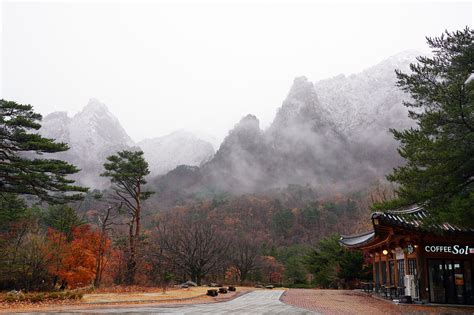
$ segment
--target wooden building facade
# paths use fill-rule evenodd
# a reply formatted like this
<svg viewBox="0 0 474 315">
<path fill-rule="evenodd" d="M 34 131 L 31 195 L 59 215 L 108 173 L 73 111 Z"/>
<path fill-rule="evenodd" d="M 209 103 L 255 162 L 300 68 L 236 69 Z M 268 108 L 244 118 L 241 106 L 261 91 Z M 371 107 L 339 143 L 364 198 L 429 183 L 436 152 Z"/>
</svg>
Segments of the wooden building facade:
<svg viewBox="0 0 474 315">
<path fill-rule="evenodd" d="M 407 209 L 395 211 L 377 212 L 371 215 L 373 230 L 362 234 L 341 237 L 340 243 L 348 248 L 361 250 L 370 255 L 373 268 L 373 276 L 374 290 L 378 293 L 391 297 L 395 296 L 410 300 L 419 300 L 432 303 L 453 304 L 474 304 L 473 284 L 474 280 L 474 230 L 462 228 L 448 223 L 440 224 L 433 223 L 428 212 L 419 206 L 414 206 Z"/>
</svg>

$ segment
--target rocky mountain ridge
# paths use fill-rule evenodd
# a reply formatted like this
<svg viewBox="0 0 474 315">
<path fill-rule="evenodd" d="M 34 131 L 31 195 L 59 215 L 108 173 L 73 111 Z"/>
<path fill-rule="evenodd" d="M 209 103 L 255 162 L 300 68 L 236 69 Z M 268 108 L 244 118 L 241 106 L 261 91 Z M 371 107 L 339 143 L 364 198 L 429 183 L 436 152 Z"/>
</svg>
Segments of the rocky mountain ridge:
<svg viewBox="0 0 474 315">
<path fill-rule="evenodd" d="M 354 189 L 384 175 L 394 167 L 402 162 L 396 151 L 397 144 L 387 129 L 408 127 L 411 123 L 402 102 L 409 98 L 396 85 L 395 69 L 406 71 L 419 53 L 408 51 L 394 56 L 360 73 L 347 76 L 341 75 L 314 83 L 303 77 L 296 78 L 270 126 L 266 130 L 261 130 L 258 118 L 252 115 L 245 116 L 233 128 L 215 153 L 212 145 L 189 132 L 178 131 L 166 136 L 144 140 L 134 144 L 117 119 L 103 104 L 93 98 L 82 111 L 70 118 L 65 112 L 56 112 L 45 117 L 41 131 L 43 135 L 68 143 L 72 149 L 57 155 L 81 167 L 82 171 L 76 178 L 84 185 L 102 188 L 107 186 L 98 175 L 107 156 L 125 148 L 142 148 L 153 172 L 150 177 L 158 177 L 154 182 L 163 191 L 181 189 L 193 193 L 201 191 L 226 191 L 238 193 L 251 192 L 293 185 L 308 185 L 322 189 Z M 175 169 L 178 165 L 189 165 Z"/>
<path fill-rule="evenodd" d="M 155 182 L 160 191 L 169 195 L 178 194 L 183 190 L 193 194 L 203 191 L 224 191 L 237 193 L 260 192 L 290 185 L 298 185 L 315 187 L 320 191 L 354 191 L 382 178 L 395 166 L 403 163 L 396 150 L 398 145 L 389 132 L 389 128 L 405 128 L 411 125 L 407 110 L 402 103 L 409 97 L 396 86 L 395 68 L 407 72 L 410 63 L 415 62 L 416 52 L 408 51 L 394 56 L 360 73 L 346 77 L 342 75 L 314 83 L 303 77 L 296 78 L 285 100 L 277 111 L 274 121 L 265 131 L 260 128 L 258 118 L 252 115 L 247 115 L 230 131 L 213 158 L 199 169 L 181 169 L 172 171 Z"/>
<path fill-rule="evenodd" d="M 55 157 L 63 159 L 76 165 L 82 170 L 73 177 L 81 184 L 93 188 L 108 188 L 108 181 L 100 176 L 103 171 L 103 164 L 108 156 L 125 149 L 142 149 L 149 164 L 152 176 L 161 175 L 181 164 L 200 165 L 210 159 L 214 153 L 212 144 L 200 139 L 188 132 L 181 131 L 157 138 L 146 140 L 136 143 L 130 138 L 116 117 L 108 110 L 107 106 L 96 99 L 91 99 L 83 109 L 72 117 L 68 116 L 66 112 L 54 112 L 44 117 L 40 131 L 43 136 L 56 139 L 58 141 L 67 143 L 71 147 L 68 151 L 55 154 Z"/>
</svg>

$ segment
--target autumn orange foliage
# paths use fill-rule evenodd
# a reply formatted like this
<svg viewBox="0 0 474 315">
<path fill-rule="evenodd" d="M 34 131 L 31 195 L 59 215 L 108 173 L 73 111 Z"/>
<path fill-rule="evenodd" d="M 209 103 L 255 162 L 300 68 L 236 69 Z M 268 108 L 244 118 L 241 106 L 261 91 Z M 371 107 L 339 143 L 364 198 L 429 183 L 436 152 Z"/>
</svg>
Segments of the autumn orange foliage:
<svg viewBox="0 0 474 315">
<path fill-rule="evenodd" d="M 285 269 L 283 265 L 279 262 L 277 261 L 275 257 L 271 256 L 263 256 L 262 259 L 262 270 L 265 276 L 267 282 L 272 283 L 281 283 Z"/>
<path fill-rule="evenodd" d="M 62 233 L 49 228 L 48 237 L 50 252 L 51 264 L 49 269 L 51 274 L 58 277 L 62 281 L 66 281 L 69 287 L 73 288 L 90 285 L 94 279 L 96 274 L 98 259 L 106 259 L 103 257 L 99 257 L 99 249 L 101 240 L 101 236 L 99 232 L 94 230 L 88 225 L 83 225 L 74 228 L 72 233 L 73 237 L 72 242 L 67 242 L 66 236 Z M 108 249 L 111 241 L 106 238 L 102 248 Z M 105 264 L 104 260 L 102 263 Z"/>
</svg>

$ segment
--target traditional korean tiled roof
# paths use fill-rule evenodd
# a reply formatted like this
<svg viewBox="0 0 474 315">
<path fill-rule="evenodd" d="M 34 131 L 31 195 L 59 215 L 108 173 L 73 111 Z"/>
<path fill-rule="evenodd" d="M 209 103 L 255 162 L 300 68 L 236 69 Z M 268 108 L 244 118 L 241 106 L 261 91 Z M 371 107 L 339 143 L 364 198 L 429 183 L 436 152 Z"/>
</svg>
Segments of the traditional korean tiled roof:
<svg viewBox="0 0 474 315">
<path fill-rule="evenodd" d="M 375 235 L 375 231 L 370 231 L 361 234 L 348 236 L 346 235 L 341 235 L 339 242 L 344 245 L 348 247 L 357 246 L 361 246 L 369 243 L 374 239 Z"/>
<path fill-rule="evenodd" d="M 436 230 L 444 232 L 457 233 L 470 233 L 474 232 L 474 229 L 468 229 L 448 223 L 437 223 L 432 220 L 430 213 L 421 206 L 414 205 L 407 208 L 399 210 L 391 210 L 383 212 L 376 212 L 371 215 L 372 219 L 378 219 L 382 223 L 386 225 L 397 226 L 409 229 L 415 229 Z"/>
<path fill-rule="evenodd" d="M 415 230 L 425 232 L 432 232 L 446 234 L 472 235 L 474 238 L 474 229 L 469 229 L 448 223 L 435 223 L 429 212 L 419 205 L 414 205 L 407 208 L 382 212 L 374 212 L 371 216 L 374 226 L 373 230 L 361 234 L 353 235 L 342 235 L 339 241 L 342 245 L 351 248 L 366 247 L 378 243 L 387 237 L 384 227 L 397 227 L 409 230 Z"/>
</svg>

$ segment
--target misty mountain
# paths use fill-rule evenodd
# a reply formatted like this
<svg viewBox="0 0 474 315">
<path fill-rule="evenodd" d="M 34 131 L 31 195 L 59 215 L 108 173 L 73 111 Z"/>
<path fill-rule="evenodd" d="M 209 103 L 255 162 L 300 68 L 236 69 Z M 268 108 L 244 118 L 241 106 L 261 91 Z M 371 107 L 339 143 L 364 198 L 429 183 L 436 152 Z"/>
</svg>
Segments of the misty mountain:
<svg viewBox="0 0 474 315">
<path fill-rule="evenodd" d="M 366 162 L 374 174 L 386 174 L 395 166 L 403 162 L 397 152 L 398 143 L 393 139 L 393 135 L 388 130 L 392 128 L 401 129 L 412 127 L 413 122 L 408 117 L 408 111 L 403 102 L 409 100 L 409 96 L 396 86 L 397 79 L 394 70 L 398 69 L 409 73 L 409 64 L 415 62 L 417 56 L 421 55 L 419 51 L 409 50 L 395 55 L 359 73 L 347 76 L 341 75 L 314 83 L 316 92 L 321 102 L 328 111 L 336 124 L 339 131 L 347 137 L 351 144 L 352 155 L 358 163 Z"/>
<path fill-rule="evenodd" d="M 282 105 L 279 109 L 273 122 L 265 133 L 267 141 L 272 149 L 272 155 L 275 163 L 272 183 L 278 183 L 278 187 L 290 184 L 330 185 L 335 178 L 344 179 L 346 172 L 341 172 L 343 168 L 341 163 L 348 155 L 346 151 L 347 147 L 347 139 L 338 129 L 334 119 L 321 102 L 312 83 L 303 76 L 295 79 L 292 87 Z M 344 166 L 351 161 L 345 161 Z"/>
<path fill-rule="evenodd" d="M 396 151 L 398 145 L 389 131 L 389 128 L 405 128 L 411 125 L 407 110 L 401 103 L 409 97 L 396 86 L 395 68 L 408 71 L 410 62 L 414 62 L 418 52 L 408 51 L 394 56 L 360 73 L 347 76 L 341 75 L 314 83 L 303 77 L 296 78 L 269 128 L 261 130 L 258 118 L 252 115 L 245 116 L 229 133 L 212 159 L 200 168 L 174 170 L 155 182 L 161 192 L 186 190 L 193 193 L 201 191 L 227 191 L 237 193 L 263 191 L 290 185 L 306 185 L 318 188 L 320 191 L 355 190 L 381 178 L 395 166 L 403 162 Z"/>
<path fill-rule="evenodd" d="M 68 151 L 55 154 L 57 158 L 63 159 L 79 167 L 81 171 L 73 177 L 82 185 L 95 188 L 104 188 L 108 186 L 108 180 L 99 176 L 103 171 L 103 165 L 107 157 L 121 150 L 128 149 L 142 149 L 149 164 L 152 175 L 163 174 L 181 164 L 200 165 L 211 158 L 214 153 L 213 146 L 208 142 L 199 139 L 191 133 L 180 131 L 163 137 L 145 140 L 137 144 L 130 138 L 118 120 L 108 109 L 104 104 L 95 99 L 91 99 L 85 107 L 73 117 L 69 117 L 66 112 L 55 112 L 44 117 L 40 131 L 43 136 L 67 143 L 71 147 Z"/>
<path fill-rule="evenodd" d="M 268 159 L 270 151 L 263 133 L 259 125 L 259 121 L 254 115 L 247 115 L 240 120 L 229 133 L 212 159 L 202 167 L 202 172 L 206 181 L 210 187 L 215 187 L 220 190 L 228 190 L 234 192 L 240 192 L 253 191 L 257 189 L 259 185 L 264 185 L 267 179 L 268 172 L 265 171 L 265 167 L 271 167 L 271 163 Z"/>
<path fill-rule="evenodd" d="M 136 144 L 144 151 L 145 159 L 149 161 L 151 176 L 161 175 L 181 165 L 199 166 L 203 163 L 211 159 L 215 153 L 213 145 L 209 142 L 200 139 L 194 134 L 188 131 L 180 130 L 165 136 L 143 140 Z"/>
<path fill-rule="evenodd" d="M 338 129 L 330 114 L 319 101 L 313 84 L 304 77 L 295 78 L 293 85 L 278 111 L 275 118 L 270 127 L 266 131 L 260 128 L 258 119 L 252 115 L 247 115 L 230 131 L 212 160 L 204 165 L 201 171 L 207 187 L 239 193 L 261 191 L 293 184 L 317 186 L 332 185 L 338 181 L 346 179 L 345 169 L 353 162 L 345 157 L 350 156 L 346 151 L 347 145 L 347 139 Z"/>
<path fill-rule="evenodd" d="M 100 178 L 99 174 L 103 172 L 103 164 L 108 156 L 115 153 L 120 150 L 132 147 L 134 143 L 120 124 L 117 118 L 108 110 L 106 106 L 95 99 L 91 99 L 87 105 L 79 112 L 72 117 L 68 117 L 67 113 L 63 112 L 55 112 L 44 117 L 40 131 L 43 136 L 67 143 L 70 148 L 68 151 L 56 154 L 56 157 L 63 159 L 79 167 L 81 171 L 73 177 L 81 184 L 90 187 L 104 187 L 108 181 L 104 178 Z"/>
<path fill-rule="evenodd" d="M 315 82 L 315 89 L 318 96 L 325 109 L 329 112 L 339 130 L 347 135 L 358 136 L 369 128 L 388 133 L 388 128 L 397 127 L 408 127 L 410 122 L 407 116 L 407 109 L 399 104 L 408 99 L 408 95 L 396 87 L 396 76 L 393 70 L 398 69 L 408 73 L 410 63 L 414 62 L 416 57 L 422 54 L 418 51 L 408 50 L 395 55 L 359 73 L 346 76 L 342 74 L 332 78 Z"/>
<path fill-rule="evenodd" d="M 308 185 L 321 190 L 353 190 L 381 178 L 395 166 L 403 162 L 396 152 L 397 144 L 389 132 L 389 128 L 407 128 L 411 123 L 402 102 L 409 98 L 396 85 L 395 69 L 406 71 L 419 53 L 408 51 L 391 57 L 376 65 L 359 73 L 347 76 L 341 75 L 314 83 L 303 77 L 297 77 L 279 108 L 271 125 L 265 130 L 261 129 L 258 118 L 252 115 L 245 116 L 229 132 L 215 154 L 212 144 L 189 132 L 178 131 L 162 137 L 153 138 L 134 143 L 116 118 L 102 103 L 92 99 L 82 111 L 69 118 L 65 112 L 55 112 L 45 117 L 41 131 L 43 135 L 68 143 L 72 149 L 57 156 L 79 166 L 82 170 L 76 177 L 83 185 L 105 188 L 106 182 L 98 176 L 102 171 L 102 166 L 107 156 L 125 148 L 141 147 L 150 166 L 151 177 L 158 177 L 153 183 L 161 193 L 184 191 L 195 193 L 214 191 L 227 191 L 236 193 L 255 192 L 293 185 Z"/>
</svg>

